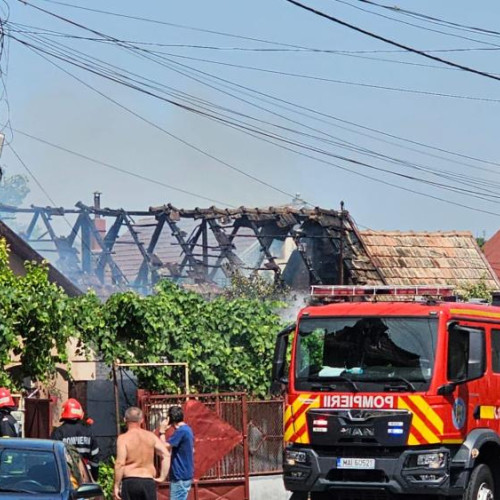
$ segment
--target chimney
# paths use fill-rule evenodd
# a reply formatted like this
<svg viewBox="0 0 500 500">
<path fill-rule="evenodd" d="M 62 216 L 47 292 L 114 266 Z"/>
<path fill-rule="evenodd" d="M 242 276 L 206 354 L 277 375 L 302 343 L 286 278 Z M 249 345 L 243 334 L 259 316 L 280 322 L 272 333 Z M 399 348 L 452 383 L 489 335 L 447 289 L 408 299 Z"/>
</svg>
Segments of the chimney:
<svg viewBox="0 0 500 500">
<path fill-rule="evenodd" d="M 97 230 L 103 239 L 104 239 L 106 232 L 106 219 L 102 217 L 100 213 L 94 213 L 94 224 Z M 94 209 L 98 212 L 101 208 L 101 193 L 96 191 L 94 194 Z M 92 250 L 97 251 L 101 249 L 94 237 L 92 239 Z"/>
</svg>

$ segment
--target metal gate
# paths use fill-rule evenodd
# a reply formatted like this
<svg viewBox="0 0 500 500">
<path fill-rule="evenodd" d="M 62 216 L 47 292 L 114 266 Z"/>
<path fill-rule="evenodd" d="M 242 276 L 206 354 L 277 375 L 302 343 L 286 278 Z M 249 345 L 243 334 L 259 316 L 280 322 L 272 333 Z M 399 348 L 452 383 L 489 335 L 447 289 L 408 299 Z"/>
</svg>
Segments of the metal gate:
<svg viewBox="0 0 500 500">
<path fill-rule="evenodd" d="M 139 407 L 144 411 L 146 425 L 149 430 L 156 430 L 161 420 L 166 417 L 168 408 L 173 405 L 181 405 L 184 410 L 186 422 L 192 427 L 195 435 L 195 477 L 189 500 L 205 500 L 221 498 L 229 500 L 249 500 L 249 455 L 247 429 L 247 401 L 245 393 L 230 393 L 189 395 L 150 395 L 142 391 L 138 391 L 137 401 Z M 159 487 L 159 499 L 168 499 L 168 483 Z"/>
</svg>

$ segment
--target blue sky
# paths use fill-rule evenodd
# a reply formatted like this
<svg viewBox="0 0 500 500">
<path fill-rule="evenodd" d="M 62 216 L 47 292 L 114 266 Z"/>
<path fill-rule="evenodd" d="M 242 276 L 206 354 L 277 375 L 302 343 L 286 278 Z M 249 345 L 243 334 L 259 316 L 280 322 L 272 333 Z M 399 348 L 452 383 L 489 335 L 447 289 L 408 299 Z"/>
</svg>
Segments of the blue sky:
<svg viewBox="0 0 500 500">
<path fill-rule="evenodd" d="M 309 144 L 316 152 L 299 148 L 301 155 L 106 80 L 56 60 L 58 65 L 86 83 L 87 87 L 13 39 L 7 41 L 2 58 L 9 107 L 3 94 L 0 112 L 6 134 L 13 147 L 57 206 L 71 207 L 79 200 L 90 204 L 94 190 L 102 192 L 103 206 L 142 209 L 167 203 L 186 208 L 214 204 L 199 195 L 229 205 L 266 206 L 286 203 L 297 192 L 311 204 L 336 209 L 342 199 L 359 225 L 376 229 L 425 230 L 468 230 L 487 237 L 500 228 L 500 188 L 498 134 L 500 82 L 439 65 L 414 54 L 358 52 L 395 49 L 304 11 L 283 0 L 186 0 L 179 2 L 72 0 L 72 4 L 196 28 L 276 42 L 272 44 L 91 12 L 38 0 L 34 4 L 117 39 L 144 43 L 143 48 L 162 51 L 168 68 L 115 45 L 53 36 L 50 41 L 65 45 L 173 89 L 190 94 L 191 103 L 200 104 L 199 98 L 241 114 L 236 116 L 261 128 L 278 131 L 288 139 Z M 500 38 L 430 24 L 353 0 L 303 0 L 308 4 L 366 29 L 423 50 L 452 49 L 493 49 L 437 53 L 441 57 L 492 73 L 498 72 Z M 470 1 L 400 1 L 396 5 L 459 23 L 495 29 L 500 13 L 499 2 L 483 1 L 479 10 Z M 8 0 L 10 29 L 26 25 L 83 37 L 95 36 L 14 0 Z M 28 139 L 16 129 L 137 174 L 194 193 L 189 195 L 100 166 Z M 345 121 L 492 163 L 485 163 L 424 148 L 345 123 Z M 0 160 L 9 174 L 28 173 L 7 146 Z M 32 179 L 27 204 L 48 205 L 53 204 Z M 285 51 L 252 50 L 290 48 L 281 44 L 342 51 L 349 54 L 289 50 Z M 364 166 L 318 153 L 318 149 L 368 164 Z M 428 182 L 454 186 L 471 193 L 445 191 Z M 380 17 L 374 13 L 425 26 L 425 30 Z M 352 150 L 353 146 L 391 157 L 383 159 Z M 88 85 L 133 111 L 141 119 L 90 89 Z M 239 99 L 215 89 L 221 85 Z M 23 40 L 28 34 L 12 31 L 13 35 Z M 388 87 L 399 90 L 374 89 L 365 85 Z M 445 31 L 456 36 L 443 35 L 428 29 Z M 494 202 L 481 199 L 486 192 Z M 409 179 L 418 176 L 424 183 Z M 191 78 L 178 72 L 190 72 Z"/>
</svg>

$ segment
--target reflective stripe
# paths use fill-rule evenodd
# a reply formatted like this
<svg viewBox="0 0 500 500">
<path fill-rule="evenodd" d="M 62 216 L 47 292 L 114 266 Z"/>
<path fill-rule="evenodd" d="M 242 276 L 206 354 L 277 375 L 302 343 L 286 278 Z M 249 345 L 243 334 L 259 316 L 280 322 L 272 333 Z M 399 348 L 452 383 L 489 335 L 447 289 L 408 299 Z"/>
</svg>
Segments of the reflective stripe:
<svg viewBox="0 0 500 500">
<path fill-rule="evenodd" d="M 88 448 L 79 447 L 75 447 L 76 451 L 80 454 L 90 454 L 91 450 Z"/>
<path fill-rule="evenodd" d="M 99 452 L 100 451 L 99 448 L 97 448 L 91 451 L 92 456 L 93 455 L 97 455 Z"/>
</svg>

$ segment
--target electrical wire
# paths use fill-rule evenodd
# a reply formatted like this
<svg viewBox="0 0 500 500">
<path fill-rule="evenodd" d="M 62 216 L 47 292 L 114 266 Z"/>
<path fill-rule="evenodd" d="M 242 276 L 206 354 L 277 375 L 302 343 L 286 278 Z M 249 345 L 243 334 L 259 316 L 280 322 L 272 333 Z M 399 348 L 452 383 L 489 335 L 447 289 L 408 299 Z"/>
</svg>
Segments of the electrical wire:
<svg viewBox="0 0 500 500">
<path fill-rule="evenodd" d="M 392 135 L 392 137 L 425 147 L 457 156 L 473 160 L 491 164 L 495 164 L 496 163 L 487 160 L 483 160 L 469 155 L 464 155 L 457 153 L 448 151 L 442 148 L 431 146 L 404 138 L 399 137 Z M 383 132 L 370 129 L 382 134 L 391 137 L 391 134 L 387 134 Z M 455 49 L 458 50 L 469 50 L 467 49 Z M 354 125 L 358 125 L 351 122 L 350 123 Z M 369 130 L 370 130 L 368 127 L 364 127 Z M 393 50 L 388 52 L 394 52 Z M 455 50 L 454 48 L 450 50 Z M 52 0 L 45 0 L 50 1 Z M 363 126 L 360 127 L 363 128 Z M 57 2 L 60 3 L 62 2 Z"/>
<path fill-rule="evenodd" d="M 207 59 L 156 51 L 157 53 L 169 55 L 171 57 L 208 63 L 248 70 L 297 78 L 306 79 L 330 83 L 361 87 L 389 91 L 416 94 L 429 96 L 450 98 L 477 101 L 489 103 L 500 103 L 500 99 L 452 94 L 446 93 L 405 88 L 399 87 L 395 87 L 351 81 L 341 80 L 311 75 L 275 70 L 271 69 L 225 62 Z"/>
<path fill-rule="evenodd" d="M 476 69 L 435 56 L 409 46 L 398 42 L 364 29 L 358 27 L 352 24 L 313 8 L 295 0 L 285 0 L 285 1 L 311 13 L 335 23 L 383 42 L 421 56 L 441 63 L 453 67 L 458 68 L 464 71 L 479 75 L 493 80 L 500 81 L 500 77 L 487 72 Z"/>
<path fill-rule="evenodd" d="M 458 35 L 453 33 L 445 32 L 441 30 L 431 28 L 413 23 L 405 21 L 389 16 L 384 15 L 352 4 L 345 0 L 334 0 L 338 3 L 343 4 L 360 11 L 386 19 L 392 21 L 419 29 L 436 33 L 443 35 L 475 42 L 476 43 L 490 46 L 500 48 L 500 45 L 489 42 L 484 41 L 462 35 Z"/>
<path fill-rule="evenodd" d="M 364 51 L 335 50 L 305 49 L 269 48 L 243 47 L 228 47 L 182 44 L 173 44 L 154 42 L 148 42 L 133 40 L 122 40 L 123 43 L 132 44 L 145 47 L 154 46 L 163 48 L 167 47 L 171 49 L 182 48 L 210 50 L 220 52 L 234 51 L 251 52 L 277 53 L 290 52 L 296 53 L 298 52 L 313 53 L 322 52 L 332 55 L 341 56 L 371 61 L 418 67 L 423 67 L 441 70 L 460 71 L 456 68 L 453 68 L 434 65 L 373 56 L 363 55 Z M 52 37 L 77 40 L 109 43 L 109 40 L 96 37 L 88 37 L 59 32 L 36 27 L 24 28 L 20 23 L 9 23 L 10 31 L 16 33 L 23 34 L 44 35 Z M 385 53 L 388 51 L 380 51 Z"/>
<path fill-rule="evenodd" d="M 467 190 L 462 189 L 450 188 L 447 186 L 440 185 L 440 187 L 445 188 L 443 189 L 453 190 L 456 192 L 467 192 Z M 432 185 L 437 186 L 439 185 L 436 183 L 431 183 L 427 181 L 419 180 L 422 181 Z M 361 162 L 353 162 L 360 165 L 368 166 L 366 164 L 362 164 Z M 338 158 L 348 161 L 353 161 L 348 159 L 341 157 Z M 409 178 L 408 176 L 404 176 L 404 177 Z M 300 146 L 304 147 L 304 144 Z M 419 179 L 412 179 L 414 180 L 418 180 Z M 369 166 L 371 167 L 369 168 L 375 168 L 373 167 Z M 485 199 L 484 197 L 480 199 Z M 382 170 L 384 169 L 380 169 L 378 170 Z M 395 174 L 398 175 L 400 174 Z M 487 200 L 490 201 L 492 200 Z"/>
<path fill-rule="evenodd" d="M 59 150 L 93 163 L 104 167 L 133 177 L 160 186 L 201 199 L 225 206 L 234 207 L 234 205 L 190 191 L 165 183 L 156 179 L 141 175 L 106 162 L 96 159 L 84 154 L 35 136 L 14 127 L 14 133 L 20 134 L 33 140 Z"/>
<path fill-rule="evenodd" d="M 395 160 L 391 158 L 389 158 L 384 155 L 377 154 L 377 156 L 382 157 L 382 156 L 386 158 L 390 161 L 396 162 L 400 162 L 400 160 Z M 403 163 L 409 166 L 413 166 L 418 169 L 420 167 L 418 167 L 414 164 L 408 162 Z M 474 179 L 470 177 L 469 182 L 470 183 L 474 184 Z M 375 155 L 375 153 L 373 152 L 369 152 L 372 153 Z M 361 151 L 359 148 L 358 151 Z M 435 175 L 437 175 L 436 173 Z"/>
<path fill-rule="evenodd" d="M 478 197 L 479 193 L 468 190 L 461 188 L 451 188 L 445 185 L 437 183 L 430 183 L 443 189 L 472 194 Z M 335 157 L 343 160 L 352 162 L 356 164 L 366 166 L 369 168 L 376 168 L 361 162 L 350 159 L 336 155 L 332 155 Z M 382 169 L 378 168 L 378 170 L 387 172 L 410 179 L 416 180 L 420 180 L 422 182 L 429 182 L 422 179 L 416 179 L 412 177 L 389 171 L 386 169 Z M 309 146 L 302 144 L 296 144 L 306 148 L 310 148 Z M 489 201 L 488 197 L 479 197 L 482 199 Z M 320 151 L 324 154 L 332 154 L 322 151 Z M 280 139 L 283 140 L 283 138 Z"/>
<path fill-rule="evenodd" d="M 279 188 L 250 174 L 239 168 L 198 147 L 184 139 L 170 132 L 166 129 L 151 121 L 145 118 L 141 115 L 98 90 L 66 70 L 54 62 L 40 54 L 37 55 L 45 59 L 60 70 L 78 81 L 83 85 L 100 95 L 117 106 L 131 114 L 142 121 L 152 126 L 163 133 L 203 155 L 228 168 L 241 174 L 246 177 L 251 179 L 258 183 L 267 187 L 288 197 L 293 198 L 294 195 Z M 174 103 L 182 109 L 184 106 Z M 147 94 L 154 95 L 147 91 L 143 91 Z M 28 46 L 25 42 L 24 44 Z"/>
<path fill-rule="evenodd" d="M 389 10 L 396 13 L 418 18 L 429 21 L 432 21 L 444 25 L 462 30 L 466 30 L 492 36 L 500 36 L 500 32 L 498 31 L 473 26 L 454 22 L 435 17 L 398 7 L 386 5 L 370 0 L 358 0 L 358 1 L 378 7 Z"/>
</svg>

